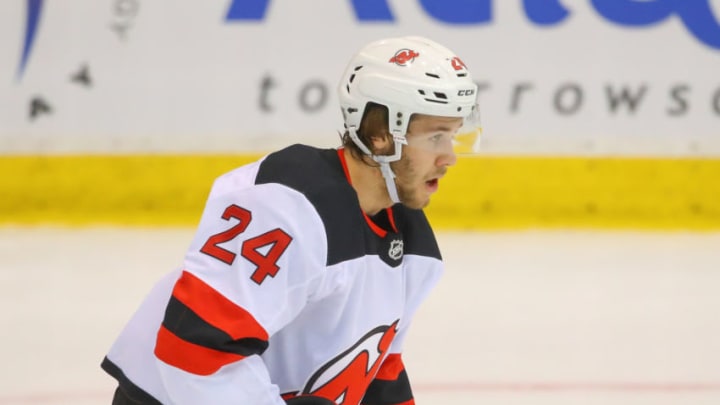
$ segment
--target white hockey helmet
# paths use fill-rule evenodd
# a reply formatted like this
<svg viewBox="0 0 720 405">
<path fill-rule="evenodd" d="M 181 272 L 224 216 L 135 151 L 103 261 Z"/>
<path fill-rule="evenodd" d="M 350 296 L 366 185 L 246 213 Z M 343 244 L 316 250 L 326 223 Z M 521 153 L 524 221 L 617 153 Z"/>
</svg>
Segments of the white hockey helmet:
<svg viewBox="0 0 720 405">
<path fill-rule="evenodd" d="M 477 152 L 480 131 L 477 101 L 477 87 L 463 61 L 447 48 L 429 39 L 413 36 L 376 40 L 362 48 L 350 61 L 338 86 L 338 95 L 346 129 L 353 142 L 366 154 L 379 163 L 391 198 L 395 203 L 399 201 L 389 163 L 400 159 L 403 145 L 408 145 L 406 135 L 409 122 L 413 114 L 420 114 L 445 117 L 464 117 L 464 125 L 452 139 L 456 153 L 470 153 Z M 389 130 L 393 138 L 395 147 L 393 155 L 374 155 L 359 138 L 357 133 L 366 107 L 369 102 L 384 105 L 388 110 Z"/>
<path fill-rule="evenodd" d="M 477 87 L 462 60 L 446 47 L 426 38 L 411 36 L 385 39 L 370 43 L 359 51 L 350 61 L 339 84 L 338 93 L 345 125 L 353 140 L 364 153 L 372 155 L 366 146 L 356 137 L 367 103 L 372 102 L 386 106 L 389 114 L 389 129 L 396 143 L 395 152 L 393 156 L 377 156 L 377 160 L 390 162 L 400 159 L 402 146 L 407 143 L 405 136 L 410 118 L 414 114 L 421 114 L 446 117 L 463 117 L 467 121 L 455 139 L 457 153 L 477 152 L 479 136 L 479 110 L 477 104 Z"/>
</svg>

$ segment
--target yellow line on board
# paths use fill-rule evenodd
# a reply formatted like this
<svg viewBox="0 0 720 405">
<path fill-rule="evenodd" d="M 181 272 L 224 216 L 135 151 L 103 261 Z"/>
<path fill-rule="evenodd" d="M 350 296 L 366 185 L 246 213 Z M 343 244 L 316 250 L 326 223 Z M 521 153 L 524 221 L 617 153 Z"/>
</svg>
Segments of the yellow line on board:
<svg viewBox="0 0 720 405">
<path fill-rule="evenodd" d="M 690 229 L 701 230 L 720 229 L 720 159 L 601 158 L 498 157 L 466 159 L 462 164 L 462 169 L 453 174 L 453 179 L 442 186 L 438 197 L 428 209 L 428 214 L 434 222 L 444 228 L 466 229 L 487 228 L 566 227 L 629 229 Z"/>
<path fill-rule="evenodd" d="M 437 229 L 503 229 L 549 227 L 681 230 L 720 230 L 720 159 L 541 157 L 474 157 L 461 159 L 443 180 L 427 211 L 430 220 Z M 92 225 L 97 224 L 194 226 L 198 221 L 213 180 L 220 174 L 257 159 L 260 155 L 171 155 L 94 156 L 0 156 L 0 224 L 7 225 Z"/>
</svg>

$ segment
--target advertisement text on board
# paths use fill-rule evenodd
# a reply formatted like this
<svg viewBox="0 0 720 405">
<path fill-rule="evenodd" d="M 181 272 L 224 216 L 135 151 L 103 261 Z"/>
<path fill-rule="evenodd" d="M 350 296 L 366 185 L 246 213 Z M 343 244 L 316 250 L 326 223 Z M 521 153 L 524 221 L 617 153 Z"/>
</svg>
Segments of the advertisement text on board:
<svg viewBox="0 0 720 405">
<path fill-rule="evenodd" d="M 720 22 L 714 14 L 710 0 L 590 0 L 592 9 L 608 22 L 627 27 L 646 27 L 657 24 L 674 17 L 679 18 L 692 36 L 708 47 L 720 50 Z M 418 0 L 419 5 L 431 17 L 439 22 L 456 25 L 474 25 L 489 24 L 493 22 L 493 0 L 462 1 L 458 0 Z M 530 23 L 540 26 L 556 26 L 571 17 L 572 11 L 563 5 L 560 0 L 523 0 L 523 10 Z M 393 23 L 396 18 L 389 5 L 387 0 L 351 0 L 351 6 L 359 22 L 382 22 Z M 227 21 L 253 21 L 264 20 L 271 0 L 232 0 L 226 16 Z"/>
</svg>

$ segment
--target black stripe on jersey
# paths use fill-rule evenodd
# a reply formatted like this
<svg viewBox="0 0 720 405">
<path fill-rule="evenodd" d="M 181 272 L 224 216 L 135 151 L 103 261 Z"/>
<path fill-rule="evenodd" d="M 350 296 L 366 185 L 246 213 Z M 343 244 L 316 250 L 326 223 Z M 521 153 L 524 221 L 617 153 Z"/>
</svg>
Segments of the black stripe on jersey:
<svg viewBox="0 0 720 405">
<path fill-rule="evenodd" d="M 361 403 L 363 404 L 384 405 L 388 405 L 404 403 L 413 399 L 413 396 L 406 371 L 402 370 L 396 380 L 391 381 L 375 379 L 369 386 Z"/>
<path fill-rule="evenodd" d="M 431 257 L 442 260 L 440 251 L 432 229 L 423 211 L 419 210 L 410 209 L 397 203 L 393 208 L 399 228 L 403 234 L 405 242 L 405 254 L 411 254 Z"/>
<path fill-rule="evenodd" d="M 142 405 L 162 405 L 161 402 L 156 399 L 129 380 L 122 370 L 114 363 L 105 356 L 100 367 L 117 380 L 121 389 L 135 404 Z"/>
<path fill-rule="evenodd" d="M 163 326 L 179 338 L 188 342 L 212 349 L 225 352 L 237 354 L 246 357 L 255 354 L 261 354 L 268 348 L 268 342 L 257 338 L 244 338 L 235 340 L 228 334 L 205 321 L 184 304 L 172 295 L 168 304 L 163 322 Z"/>
<path fill-rule="evenodd" d="M 323 222 L 327 238 L 328 257 L 326 265 L 331 265 L 369 255 L 377 255 L 379 249 L 385 246 L 369 227 L 362 214 L 356 192 L 347 181 L 336 149 L 319 149 L 302 145 L 294 145 L 267 156 L 260 166 L 255 183 L 260 184 L 274 183 L 283 185 L 302 193 L 315 208 Z M 421 210 L 411 210 L 397 203 L 393 208 L 399 233 L 403 235 L 405 253 L 441 258 L 433 232 Z"/>
</svg>

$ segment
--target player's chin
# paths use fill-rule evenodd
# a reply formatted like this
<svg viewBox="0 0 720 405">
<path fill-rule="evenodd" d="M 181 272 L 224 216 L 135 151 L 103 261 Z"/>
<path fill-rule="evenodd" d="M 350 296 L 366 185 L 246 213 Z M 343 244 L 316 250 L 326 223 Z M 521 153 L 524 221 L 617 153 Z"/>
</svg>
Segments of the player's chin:
<svg viewBox="0 0 720 405">
<path fill-rule="evenodd" d="M 402 203 L 407 207 L 413 209 L 422 209 L 428 206 L 430 202 L 430 194 L 420 195 L 424 193 L 417 193 L 411 198 L 402 198 Z"/>
</svg>

